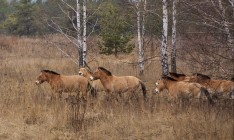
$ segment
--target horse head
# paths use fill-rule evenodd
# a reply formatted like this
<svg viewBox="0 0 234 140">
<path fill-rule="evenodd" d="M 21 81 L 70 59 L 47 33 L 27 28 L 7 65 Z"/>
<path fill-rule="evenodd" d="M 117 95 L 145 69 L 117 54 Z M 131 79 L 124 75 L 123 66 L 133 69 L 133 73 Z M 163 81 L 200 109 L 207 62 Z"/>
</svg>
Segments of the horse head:
<svg viewBox="0 0 234 140">
<path fill-rule="evenodd" d="M 47 70 L 42 70 L 39 76 L 38 76 L 36 81 L 35 82 L 37 85 L 42 84 L 44 82 L 49 80 L 49 75 L 61 75 L 53 71 Z"/>
<path fill-rule="evenodd" d="M 36 82 L 35 80 L 35 84 L 39 85 L 40 84 L 41 84 L 46 81 L 47 81 L 48 78 L 47 77 L 44 71 L 41 71 L 40 75 L 38 76 Z"/>
<path fill-rule="evenodd" d="M 92 72 L 85 68 L 80 68 L 79 72 L 78 73 L 79 75 L 85 77 L 89 77 L 92 73 Z"/>
<path fill-rule="evenodd" d="M 90 75 L 90 79 L 91 81 L 99 79 L 105 76 L 112 76 L 112 73 L 106 69 L 102 67 L 98 67 L 98 68 L 92 75 L 91 77 Z"/>
<path fill-rule="evenodd" d="M 168 76 L 162 76 L 162 78 L 156 81 L 155 86 L 156 84 L 155 93 L 158 93 L 165 89 L 168 89 L 168 81 L 178 81 L 176 80 L 175 79 Z"/>
</svg>

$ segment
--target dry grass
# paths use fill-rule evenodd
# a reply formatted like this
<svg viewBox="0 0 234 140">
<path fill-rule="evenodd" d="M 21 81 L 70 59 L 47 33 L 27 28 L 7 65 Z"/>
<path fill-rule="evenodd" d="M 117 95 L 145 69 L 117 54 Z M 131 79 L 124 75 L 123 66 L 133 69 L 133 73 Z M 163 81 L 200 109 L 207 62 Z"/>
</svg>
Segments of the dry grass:
<svg viewBox="0 0 234 140">
<path fill-rule="evenodd" d="M 172 139 L 206 139 L 211 140 L 218 139 L 232 140 L 234 137 L 234 102 L 230 100 L 220 101 L 213 106 L 209 106 L 206 101 L 187 103 L 185 100 L 183 106 L 175 104 L 172 106 L 167 102 L 166 98 L 151 94 L 154 86 L 153 83 L 161 75 L 160 58 L 156 57 L 146 62 L 146 67 L 145 76 L 140 77 L 147 85 L 149 96 L 149 101 L 145 103 L 141 94 L 137 92 L 140 100 L 134 99 L 129 102 L 121 98 L 119 102 L 111 100 L 106 102 L 105 93 L 99 93 L 97 100 L 91 97 L 85 110 L 83 103 L 73 99 L 58 101 L 50 101 L 50 95 L 52 92 L 47 83 L 37 87 L 34 82 L 41 69 L 50 69 L 63 74 L 75 74 L 78 70 L 77 66 L 67 57 L 62 53 L 56 49 L 54 45 L 47 42 L 47 40 L 60 42 L 68 46 L 61 46 L 72 55 L 76 56 L 76 48 L 66 42 L 66 40 L 59 36 L 50 36 L 45 39 L 39 38 L 14 37 L 8 36 L 1 36 L 0 41 L 0 72 L 1 79 L 0 82 L 1 95 L 0 102 L 0 139 L 46 139 L 50 140 L 81 139 L 155 139 L 163 140 Z M 129 55 L 120 55 L 117 59 L 112 56 L 99 56 L 94 52 L 89 56 L 90 64 L 93 68 L 100 66 L 108 68 L 116 75 L 138 75 L 138 68 L 135 64 L 131 64 L 136 58 L 135 52 Z M 191 72 L 181 60 L 178 64 L 185 72 Z M 150 57 L 152 55 L 158 55 L 157 50 L 152 54 L 149 49 L 146 55 Z M 69 97 L 73 97 L 63 94 L 64 98 Z"/>
</svg>

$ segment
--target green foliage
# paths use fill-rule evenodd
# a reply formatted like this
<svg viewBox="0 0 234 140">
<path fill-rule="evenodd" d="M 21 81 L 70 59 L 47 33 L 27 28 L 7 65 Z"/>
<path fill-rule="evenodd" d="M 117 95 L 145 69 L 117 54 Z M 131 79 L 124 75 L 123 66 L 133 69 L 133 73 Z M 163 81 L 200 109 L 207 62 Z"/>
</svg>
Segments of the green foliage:
<svg viewBox="0 0 234 140">
<path fill-rule="evenodd" d="M 2 28 L 6 29 L 8 33 L 19 35 L 33 35 L 39 32 L 40 26 L 40 24 L 38 24 L 38 19 L 36 19 L 40 17 L 36 16 L 36 12 L 38 12 L 38 10 L 36 6 L 30 1 L 32 0 L 20 0 L 17 4 L 16 2 L 14 6 L 16 11 L 10 14 L 9 14 L 5 21 L 1 24 Z"/>
<path fill-rule="evenodd" d="M 133 33 L 129 30 L 130 26 L 127 22 L 128 16 L 123 13 L 121 13 L 121 8 L 114 4 L 110 2 L 106 2 L 103 6 L 101 11 L 100 12 L 100 31 L 103 43 L 100 42 L 99 45 L 101 52 L 101 53 L 109 55 L 114 53 L 116 57 L 119 52 L 125 53 L 129 53 L 133 50 L 134 46 L 135 45 L 130 44 L 129 46 L 128 42 L 133 38 Z"/>
<path fill-rule="evenodd" d="M 7 0 L 0 0 L 0 23 L 3 19 L 4 21 L 9 10 Z"/>
</svg>

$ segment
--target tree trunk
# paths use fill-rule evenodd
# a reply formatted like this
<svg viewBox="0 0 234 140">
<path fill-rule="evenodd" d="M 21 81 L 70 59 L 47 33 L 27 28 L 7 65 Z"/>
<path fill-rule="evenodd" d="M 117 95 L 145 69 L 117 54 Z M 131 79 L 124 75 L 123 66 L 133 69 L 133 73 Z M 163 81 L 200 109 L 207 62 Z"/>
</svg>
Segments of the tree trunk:
<svg viewBox="0 0 234 140">
<path fill-rule="evenodd" d="M 173 21 L 171 22 L 173 22 L 172 25 L 172 44 L 171 48 L 172 46 L 171 51 L 171 71 L 175 73 L 176 73 L 176 8 L 177 0 L 172 0 L 173 5 L 172 10 L 173 13 L 172 14 Z"/>
<path fill-rule="evenodd" d="M 218 0 L 219 4 L 219 8 L 221 12 L 221 15 L 224 28 L 225 32 L 227 36 L 227 39 L 228 47 L 231 47 L 232 51 L 232 59 L 234 56 L 234 45 L 233 47 L 234 43 L 233 45 L 233 39 L 231 35 L 229 27 L 227 21 L 225 14 L 225 10 L 222 4 L 222 0 Z"/>
<path fill-rule="evenodd" d="M 86 12 L 87 14 L 86 4 L 86 0 L 83 0 L 83 47 L 82 45 L 83 49 L 83 55 L 82 53 L 83 59 L 83 66 L 85 61 L 86 61 L 86 57 L 87 53 L 86 54 L 87 50 L 86 37 L 86 30 L 87 26 L 86 25 L 87 21 L 87 17 Z"/>
<path fill-rule="evenodd" d="M 115 57 L 118 57 L 118 52 L 117 47 L 113 47 L 115 48 L 114 51 Z"/>
<path fill-rule="evenodd" d="M 79 67 L 83 67 L 84 66 L 83 59 L 83 50 L 81 38 L 81 28 L 80 24 L 81 26 L 80 19 L 80 5 L 79 0 L 77 0 L 77 7 L 76 11 L 77 25 L 77 41 L 78 47 L 79 57 L 78 61 L 79 59 Z"/>
<path fill-rule="evenodd" d="M 234 18 L 234 0 L 229 0 L 229 2 L 231 5 L 233 13 L 232 12 L 233 16 L 233 20 Z"/>
<path fill-rule="evenodd" d="M 140 69 L 140 75 L 142 75 L 144 71 L 144 53 L 143 44 L 144 46 L 143 41 L 143 36 L 142 36 L 144 31 L 143 30 L 143 25 L 141 25 L 141 15 L 139 6 L 140 2 L 139 0 L 136 5 L 137 9 L 137 19 L 138 35 L 138 44 L 139 54 L 138 58 L 139 56 L 138 60 Z"/>
<path fill-rule="evenodd" d="M 162 67 L 162 75 L 166 76 L 167 74 L 168 76 L 168 62 L 167 47 L 167 43 L 168 27 L 168 20 L 167 5 L 167 0 L 162 0 L 163 10 L 163 23 L 162 38 L 162 43 L 161 47 L 162 55 L 161 61 Z"/>
</svg>

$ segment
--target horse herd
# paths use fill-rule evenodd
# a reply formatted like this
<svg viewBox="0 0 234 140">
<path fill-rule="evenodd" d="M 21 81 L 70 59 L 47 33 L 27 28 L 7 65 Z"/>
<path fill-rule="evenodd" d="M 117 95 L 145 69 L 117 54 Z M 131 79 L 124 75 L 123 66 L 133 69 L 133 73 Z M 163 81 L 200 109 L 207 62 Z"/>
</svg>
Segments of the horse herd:
<svg viewBox="0 0 234 140">
<path fill-rule="evenodd" d="M 117 76 L 113 75 L 110 71 L 102 67 L 98 67 L 93 73 L 88 69 L 84 68 L 80 68 L 78 75 L 70 75 L 70 76 L 59 74 L 53 71 L 47 70 L 42 70 L 40 74 L 37 78 L 36 83 L 38 85 L 44 82 L 48 82 L 52 88 L 57 94 L 52 96 L 58 96 L 61 98 L 62 92 L 77 92 L 77 95 L 82 92 L 81 96 L 86 102 L 88 97 L 88 92 L 95 96 L 97 92 L 106 91 L 107 95 L 113 98 L 126 92 L 128 93 L 128 97 L 132 97 L 137 89 L 141 88 L 143 96 L 146 101 L 148 98 L 145 84 L 138 78 L 133 76 Z M 173 100 L 183 97 L 191 99 L 198 98 L 206 98 L 212 104 L 214 98 L 223 98 L 234 99 L 234 82 L 230 80 L 215 80 L 206 75 L 196 73 L 190 76 L 182 74 L 173 73 L 169 73 L 171 76 L 164 76 L 160 79 L 156 81 L 155 86 L 154 93 L 156 94 L 161 92 L 164 90 L 168 90 L 168 99 Z"/>
</svg>

